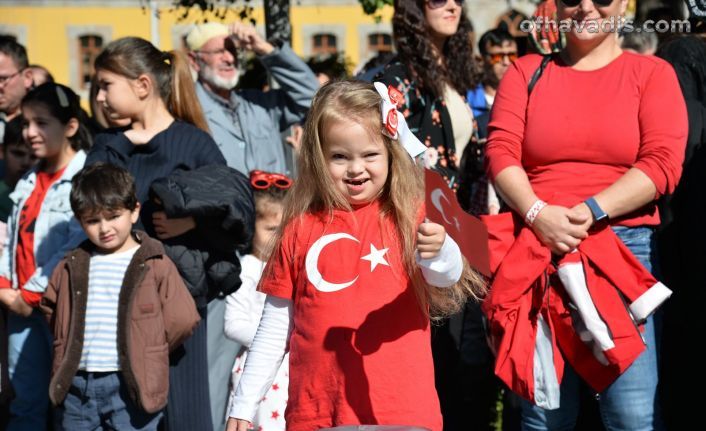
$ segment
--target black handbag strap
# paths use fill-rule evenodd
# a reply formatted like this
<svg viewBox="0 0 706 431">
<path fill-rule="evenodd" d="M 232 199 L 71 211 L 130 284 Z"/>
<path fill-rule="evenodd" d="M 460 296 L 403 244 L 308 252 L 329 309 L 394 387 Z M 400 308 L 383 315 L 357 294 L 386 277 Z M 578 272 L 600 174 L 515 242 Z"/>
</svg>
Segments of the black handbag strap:
<svg viewBox="0 0 706 431">
<path fill-rule="evenodd" d="M 542 60 L 541 64 L 538 68 L 533 74 L 528 84 L 528 97 L 532 91 L 547 65 L 552 59 L 554 55 L 546 55 Z"/>
</svg>

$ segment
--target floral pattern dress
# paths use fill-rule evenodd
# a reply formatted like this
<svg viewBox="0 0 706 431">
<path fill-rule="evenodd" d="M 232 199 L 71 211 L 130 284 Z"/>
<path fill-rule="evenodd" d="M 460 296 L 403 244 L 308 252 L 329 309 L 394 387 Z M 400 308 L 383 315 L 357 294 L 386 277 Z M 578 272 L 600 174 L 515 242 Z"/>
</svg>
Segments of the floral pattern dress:
<svg viewBox="0 0 706 431">
<path fill-rule="evenodd" d="M 427 146 L 427 150 L 424 156 L 428 164 L 434 170 L 440 173 L 452 189 L 457 190 L 459 185 L 459 171 L 461 155 L 456 153 L 453 131 L 451 127 L 451 118 L 445 103 L 442 97 L 435 98 L 431 93 L 425 92 L 416 83 L 409 69 L 398 60 L 392 60 L 374 80 L 396 88 L 404 95 L 404 103 L 399 109 L 404 116 L 411 130 L 419 140 Z M 472 139 L 474 141 L 476 133 L 474 133 Z"/>
</svg>

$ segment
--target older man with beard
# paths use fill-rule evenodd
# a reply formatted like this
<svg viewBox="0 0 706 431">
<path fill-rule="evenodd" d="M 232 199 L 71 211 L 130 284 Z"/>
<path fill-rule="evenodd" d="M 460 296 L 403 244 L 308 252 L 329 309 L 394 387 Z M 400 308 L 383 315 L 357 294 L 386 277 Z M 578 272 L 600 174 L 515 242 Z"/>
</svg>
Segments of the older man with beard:
<svg viewBox="0 0 706 431">
<path fill-rule="evenodd" d="M 306 64 L 298 58 L 287 44 L 276 41 L 266 41 L 258 34 L 253 26 L 237 23 L 227 26 L 215 22 L 196 26 L 188 35 L 186 41 L 190 51 L 189 56 L 192 67 L 198 72 L 197 92 L 214 139 L 221 150 L 229 166 L 247 175 L 253 169 L 286 173 L 286 163 L 284 149 L 280 133 L 303 119 L 318 88 L 318 81 Z M 250 51 L 257 55 L 279 85 L 281 89 L 265 92 L 254 90 L 234 91 L 239 75 L 237 59 L 239 53 Z"/>
<path fill-rule="evenodd" d="M 287 167 L 283 143 L 280 133 L 305 117 L 318 86 L 318 80 L 306 64 L 298 58 L 287 44 L 264 40 L 252 26 L 238 23 L 227 26 L 215 22 L 195 26 L 186 38 L 191 66 L 198 74 L 196 90 L 211 132 L 229 166 L 247 175 L 254 169 L 285 173 Z M 231 369 L 240 346 L 223 336 L 225 303 L 223 295 L 219 295 L 209 302 L 207 314 L 209 389 L 213 430 L 223 429 Z M 239 76 L 237 55 L 247 51 L 257 55 L 279 85 L 281 89 L 267 91 L 249 90 L 235 91 Z"/>
</svg>

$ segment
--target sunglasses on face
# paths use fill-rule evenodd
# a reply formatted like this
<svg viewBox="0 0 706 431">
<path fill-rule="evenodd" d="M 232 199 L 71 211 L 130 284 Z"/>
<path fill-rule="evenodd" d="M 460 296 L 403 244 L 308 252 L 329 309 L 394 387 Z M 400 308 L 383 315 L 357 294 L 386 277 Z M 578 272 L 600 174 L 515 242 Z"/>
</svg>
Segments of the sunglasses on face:
<svg viewBox="0 0 706 431">
<path fill-rule="evenodd" d="M 429 9 L 437 9 L 446 6 L 449 0 L 426 0 L 426 4 Z M 454 0 L 455 4 L 458 6 L 463 6 L 464 0 Z"/>
<path fill-rule="evenodd" d="M 486 54 L 486 58 L 489 64 L 493 65 L 501 63 L 506 57 L 511 63 L 518 59 L 518 55 L 515 51 L 510 53 L 502 53 Z"/>
<path fill-rule="evenodd" d="M 604 7 L 608 6 L 612 4 L 614 0 L 592 0 L 593 4 L 599 7 Z M 570 7 L 574 7 L 578 6 L 581 2 L 583 0 L 560 0 L 565 6 Z"/>
<path fill-rule="evenodd" d="M 250 173 L 250 184 L 254 189 L 265 190 L 273 186 L 282 189 L 287 189 L 291 187 L 293 183 L 293 180 L 284 175 L 276 173 L 271 173 L 258 170 L 255 170 Z"/>
</svg>

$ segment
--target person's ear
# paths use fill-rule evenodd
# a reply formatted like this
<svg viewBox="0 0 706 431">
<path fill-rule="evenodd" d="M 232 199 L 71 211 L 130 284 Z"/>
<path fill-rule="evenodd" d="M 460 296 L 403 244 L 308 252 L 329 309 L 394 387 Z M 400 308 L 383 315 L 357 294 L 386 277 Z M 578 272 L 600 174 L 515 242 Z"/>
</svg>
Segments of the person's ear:
<svg viewBox="0 0 706 431">
<path fill-rule="evenodd" d="M 135 95 L 141 99 L 147 98 L 152 92 L 155 86 L 154 81 L 152 77 L 146 74 L 142 74 L 132 81 L 132 87 Z"/>
<path fill-rule="evenodd" d="M 132 210 L 130 217 L 132 225 L 133 224 L 135 224 L 139 218 L 141 206 L 139 202 L 137 202 L 134 210 Z"/>
<path fill-rule="evenodd" d="M 66 125 L 64 129 L 64 136 L 68 139 L 72 138 L 78 131 L 80 126 L 80 125 L 79 121 L 75 118 L 71 118 Z"/>
<path fill-rule="evenodd" d="M 24 69 L 21 73 L 21 77 L 25 89 L 28 90 L 34 87 L 32 70 L 29 67 Z"/>
<path fill-rule="evenodd" d="M 200 71 L 200 67 L 196 52 L 190 51 L 187 54 L 187 59 L 188 57 L 189 64 L 192 70 L 198 73 Z"/>
</svg>

